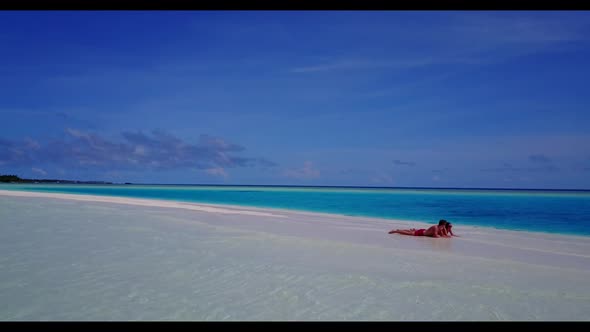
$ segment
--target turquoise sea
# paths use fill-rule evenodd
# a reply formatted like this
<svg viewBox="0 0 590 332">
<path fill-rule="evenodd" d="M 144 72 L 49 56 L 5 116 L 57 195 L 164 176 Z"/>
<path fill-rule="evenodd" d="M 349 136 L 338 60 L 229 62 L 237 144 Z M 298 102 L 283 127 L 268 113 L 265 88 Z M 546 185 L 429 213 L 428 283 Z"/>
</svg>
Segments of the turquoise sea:
<svg viewBox="0 0 590 332">
<path fill-rule="evenodd" d="M 180 201 L 298 210 L 346 215 L 408 220 L 432 223 L 444 218 L 458 226 L 465 225 L 491 227 L 501 229 L 518 230 L 590 236 L 590 191 L 463 189 L 360 188 L 356 187 L 293 187 L 271 186 L 206 186 L 184 185 L 75 185 L 53 184 L 2 184 L 0 190 L 12 190 L 145 198 Z"/>
</svg>

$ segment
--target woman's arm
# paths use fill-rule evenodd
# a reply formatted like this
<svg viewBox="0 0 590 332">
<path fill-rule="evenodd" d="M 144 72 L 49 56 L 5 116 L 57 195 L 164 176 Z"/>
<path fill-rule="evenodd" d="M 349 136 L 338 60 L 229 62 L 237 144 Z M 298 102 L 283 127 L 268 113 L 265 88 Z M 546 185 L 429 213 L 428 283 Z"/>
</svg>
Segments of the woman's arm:
<svg viewBox="0 0 590 332">
<path fill-rule="evenodd" d="M 449 238 L 451 237 L 447 231 L 446 227 L 442 227 L 441 229 L 440 227 L 440 235 L 443 237 L 449 237 Z"/>
</svg>

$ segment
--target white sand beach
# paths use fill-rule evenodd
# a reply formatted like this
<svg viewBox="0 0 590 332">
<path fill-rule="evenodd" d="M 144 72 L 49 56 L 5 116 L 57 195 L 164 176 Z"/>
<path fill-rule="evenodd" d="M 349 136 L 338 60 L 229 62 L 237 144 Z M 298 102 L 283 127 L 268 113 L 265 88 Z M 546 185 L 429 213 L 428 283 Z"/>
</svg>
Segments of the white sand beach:
<svg viewBox="0 0 590 332">
<path fill-rule="evenodd" d="M 0 320 L 50 321 L 55 320 L 124 320 L 337 321 L 385 320 L 390 321 L 588 321 L 590 309 L 590 237 L 503 230 L 454 224 L 454 230 L 460 237 L 439 239 L 386 234 L 390 229 L 427 226 L 422 223 L 281 210 L 155 200 L 0 190 Z"/>
</svg>

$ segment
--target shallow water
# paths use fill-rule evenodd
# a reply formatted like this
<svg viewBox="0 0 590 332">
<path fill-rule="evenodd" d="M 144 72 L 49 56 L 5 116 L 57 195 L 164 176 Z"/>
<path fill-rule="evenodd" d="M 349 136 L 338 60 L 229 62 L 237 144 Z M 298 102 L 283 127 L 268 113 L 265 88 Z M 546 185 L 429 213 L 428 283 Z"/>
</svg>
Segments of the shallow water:
<svg viewBox="0 0 590 332">
<path fill-rule="evenodd" d="M 339 214 L 344 215 L 411 220 L 432 223 L 444 218 L 457 224 L 476 225 L 504 229 L 533 231 L 590 236 L 590 191 L 471 190 L 457 189 L 412 189 L 352 188 L 233 186 L 97 185 L 25 184 L 27 185 L 7 184 L 0 185 L 0 189 L 113 196 L 158 199 L 288 209 Z"/>
</svg>

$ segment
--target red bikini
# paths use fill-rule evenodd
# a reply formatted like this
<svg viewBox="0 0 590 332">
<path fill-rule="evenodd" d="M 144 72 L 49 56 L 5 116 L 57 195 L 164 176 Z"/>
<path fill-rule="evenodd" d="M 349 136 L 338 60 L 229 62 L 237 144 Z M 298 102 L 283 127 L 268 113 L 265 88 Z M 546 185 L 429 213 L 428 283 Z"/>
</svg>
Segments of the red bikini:
<svg viewBox="0 0 590 332">
<path fill-rule="evenodd" d="M 414 236 L 424 236 L 425 230 L 427 229 L 418 229 L 420 230 L 416 230 L 414 233 Z"/>
</svg>

